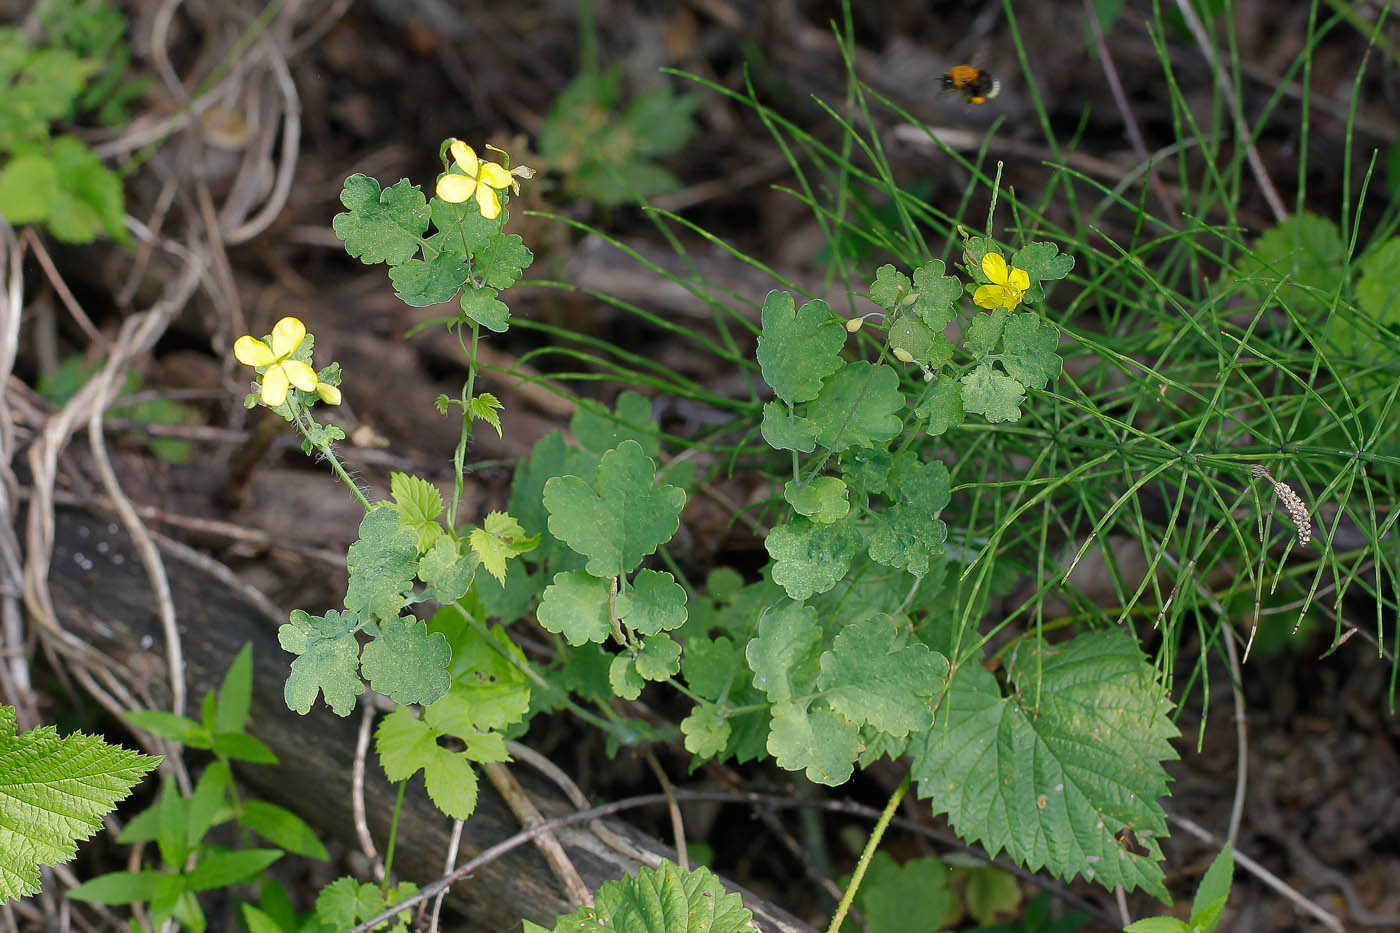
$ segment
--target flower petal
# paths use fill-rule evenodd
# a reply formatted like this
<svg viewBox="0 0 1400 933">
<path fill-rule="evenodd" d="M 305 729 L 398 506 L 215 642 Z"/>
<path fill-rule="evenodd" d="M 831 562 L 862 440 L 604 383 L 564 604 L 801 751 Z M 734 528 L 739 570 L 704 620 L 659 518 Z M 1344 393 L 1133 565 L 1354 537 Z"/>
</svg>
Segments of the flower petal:
<svg viewBox="0 0 1400 933">
<path fill-rule="evenodd" d="M 475 179 L 456 173 L 449 173 L 441 176 L 438 180 L 436 186 L 436 194 L 442 201 L 450 203 L 462 203 L 469 199 L 477 187 L 477 183 Z"/>
<path fill-rule="evenodd" d="M 1007 284 L 1011 287 L 1021 291 L 1029 290 L 1030 282 L 1027 271 L 1013 266 L 1010 271 Z"/>
<path fill-rule="evenodd" d="M 981 264 L 982 271 L 993 284 L 1000 285 L 1007 285 L 1008 273 L 1007 265 L 1002 255 L 990 251 L 984 255 Z"/>
<path fill-rule="evenodd" d="M 301 361 L 288 359 L 282 362 L 279 367 L 287 379 L 300 390 L 309 392 L 314 391 L 318 383 L 316 372 L 307 364 Z"/>
<path fill-rule="evenodd" d="M 277 407 L 285 402 L 288 389 L 288 377 L 281 365 L 271 365 L 264 374 L 261 392 L 261 399 L 264 404 L 270 407 Z"/>
<path fill-rule="evenodd" d="M 469 176 L 475 177 L 478 171 L 478 159 L 473 149 L 464 142 L 455 138 L 450 145 L 449 150 L 458 166 Z"/>
<path fill-rule="evenodd" d="M 504 189 L 511 186 L 513 182 L 512 175 L 499 164 L 491 161 L 484 161 L 479 165 L 478 180 L 496 189 Z"/>
<path fill-rule="evenodd" d="M 306 335 L 306 329 L 303 323 L 297 318 L 288 316 L 281 319 L 274 325 L 271 342 L 271 350 L 278 359 L 285 358 L 295 351 Z"/>
<path fill-rule="evenodd" d="M 1003 286 L 997 285 L 982 285 L 977 288 L 973 296 L 974 303 L 980 307 L 990 310 L 1001 307 L 1004 301 L 1005 290 Z"/>
<path fill-rule="evenodd" d="M 321 399 L 328 404 L 333 405 L 340 405 L 342 398 L 340 390 L 335 386 L 325 383 L 318 382 L 315 388 L 316 392 Z"/>
<path fill-rule="evenodd" d="M 493 219 L 500 215 L 501 208 L 498 198 L 494 190 L 486 184 L 476 186 L 475 197 L 482 215 L 486 219 Z"/>
<path fill-rule="evenodd" d="M 233 348 L 236 359 L 243 364 L 254 367 L 265 366 L 273 362 L 276 357 L 272 351 L 263 341 L 248 335 L 238 337 Z"/>
</svg>

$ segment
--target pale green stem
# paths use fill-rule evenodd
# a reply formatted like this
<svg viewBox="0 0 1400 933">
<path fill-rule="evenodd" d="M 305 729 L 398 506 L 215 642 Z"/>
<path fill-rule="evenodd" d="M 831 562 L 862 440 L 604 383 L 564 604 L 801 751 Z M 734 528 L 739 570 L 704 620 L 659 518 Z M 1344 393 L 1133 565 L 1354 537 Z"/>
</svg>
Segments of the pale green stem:
<svg viewBox="0 0 1400 933">
<path fill-rule="evenodd" d="M 891 796 L 879 819 L 873 828 L 853 874 L 828 928 L 828 933 L 838 933 L 871 861 L 887 828 L 890 823 L 899 804 L 911 785 L 911 775 L 907 771 L 904 779 Z"/>
</svg>

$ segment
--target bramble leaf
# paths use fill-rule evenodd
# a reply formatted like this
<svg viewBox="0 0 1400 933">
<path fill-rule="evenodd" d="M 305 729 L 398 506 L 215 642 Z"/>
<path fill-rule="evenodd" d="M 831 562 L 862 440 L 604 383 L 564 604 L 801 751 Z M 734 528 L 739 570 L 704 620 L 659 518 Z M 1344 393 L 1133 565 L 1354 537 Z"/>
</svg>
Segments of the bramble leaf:
<svg viewBox="0 0 1400 933">
<path fill-rule="evenodd" d="M 45 726 L 17 734 L 15 708 L 0 705 L 0 902 L 40 893 L 39 866 L 53 866 L 74 857 L 77 839 L 87 839 L 102 826 L 101 817 L 112 810 L 160 760 L 127 750 L 79 732 L 61 737 L 53 727 Z"/>
<path fill-rule="evenodd" d="M 652 635 L 680 627 L 687 619 L 685 590 L 678 584 L 670 573 L 644 569 L 637 573 L 629 589 L 618 594 L 615 601 L 615 612 L 628 626 L 641 635 Z"/>
<path fill-rule="evenodd" d="M 910 746 L 920 796 L 930 797 L 934 813 L 946 812 L 960 837 L 981 843 L 993 855 L 1003 850 L 1034 872 L 1044 866 L 1063 879 L 1080 872 L 1103 886 L 1141 887 L 1165 899 L 1157 837 L 1168 830 L 1158 798 L 1167 793 L 1167 776 L 1160 762 L 1178 757 L 1168 740 L 1179 733 L 1168 717 L 1170 704 L 1160 680 L 1130 634 L 1112 629 L 1083 634 L 1053 647 L 1038 640 L 1022 643 L 1008 672 L 1014 692 L 1004 697 L 994 676 L 974 662 L 961 664 L 926 736 Z M 1127 826 L 1150 855 L 1128 852 L 1114 836 Z"/>
<path fill-rule="evenodd" d="M 499 437 L 503 437 L 502 426 L 498 412 L 504 406 L 494 394 L 487 392 L 482 392 L 475 396 L 469 404 L 469 411 L 474 420 L 483 420 L 496 430 Z"/>
<path fill-rule="evenodd" d="M 284 700 L 289 708 L 303 715 L 309 712 L 319 693 L 323 695 L 328 706 L 339 716 L 347 716 L 353 708 L 356 697 L 364 691 L 364 685 L 359 675 L 360 648 L 354 634 L 359 629 L 361 620 L 357 613 L 328 610 L 323 617 L 314 617 L 301 610 L 293 610 L 288 623 L 279 627 L 278 638 L 282 649 L 299 656 L 290 664 L 290 672 L 284 687 Z"/>
<path fill-rule="evenodd" d="M 361 672 L 372 688 L 401 704 L 429 704 L 441 698 L 448 691 L 451 681 L 446 669 L 450 659 L 450 650 L 443 635 L 437 632 L 429 632 L 424 622 L 410 618 L 393 618 L 381 622 L 379 637 L 364 646 L 361 659 Z"/>
<path fill-rule="evenodd" d="M 841 365 L 839 353 L 845 342 L 846 332 L 825 301 L 817 300 L 808 301 L 794 313 L 794 298 L 787 291 L 773 290 L 768 293 L 762 309 L 762 335 L 758 338 L 757 357 L 764 380 L 773 388 L 776 395 L 790 405 L 808 401 L 816 397 L 826 376 L 836 371 Z"/>
<path fill-rule="evenodd" d="M 898 434 L 903 425 L 897 414 L 905 405 L 905 399 L 899 389 L 899 378 L 896 370 L 884 365 L 858 361 L 845 364 L 825 381 L 817 397 L 809 405 L 805 416 L 817 426 L 819 443 L 830 450 L 839 451 L 854 446 L 877 446 Z"/>
<path fill-rule="evenodd" d="M 726 891 L 717 876 L 701 866 L 688 872 L 667 860 L 655 868 L 642 867 L 636 874 L 605 882 L 598 888 L 594 907 L 582 907 L 557 919 L 553 933 L 599 933 L 604 930 L 624 933 L 753 933 L 752 914 L 745 906 L 739 894 Z"/>
<path fill-rule="evenodd" d="M 416 533 L 419 553 L 427 552 L 437 538 L 443 534 L 443 529 L 437 518 L 443 510 L 443 501 L 440 493 L 434 485 L 417 476 L 394 471 L 390 475 L 392 496 L 403 526 L 410 528 Z"/>
<path fill-rule="evenodd" d="M 382 619 L 395 619 L 405 603 L 404 595 L 410 588 L 416 572 L 418 553 L 418 534 L 411 528 L 401 525 L 400 510 L 380 505 L 367 512 L 359 527 L 359 539 L 349 547 L 347 554 L 349 577 L 345 599 L 346 610 Z"/>
<path fill-rule="evenodd" d="M 573 550 L 587 557 L 586 569 L 591 575 L 604 578 L 618 576 L 635 570 L 641 560 L 674 535 L 679 526 L 679 516 L 686 498 L 684 491 L 672 485 L 655 486 L 655 465 L 635 440 L 627 440 L 601 458 L 593 485 L 577 476 L 554 477 L 544 484 L 544 503 L 549 513 L 549 531 Z"/>
<path fill-rule="evenodd" d="M 473 529 L 469 536 L 470 547 L 485 569 L 500 583 L 504 584 L 507 566 L 507 561 L 534 549 L 540 541 L 539 534 L 528 538 L 519 523 L 507 513 L 492 510 L 485 517 L 482 528 Z"/>
<path fill-rule="evenodd" d="M 569 644 L 577 646 L 590 642 L 603 643 L 611 632 L 608 613 L 608 582 L 581 571 L 570 571 L 556 574 L 552 583 L 545 589 L 536 612 L 537 619 L 546 630 L 563 635 Z"/>
<path fill-rule="evenodd" d="M 429 215 L 426 201 L 418 187 L 403 179 L 382 191 L 378 180 L 358 172 L 345 180 L 339 200 L 350 212 L 337 214 L 332 221 L 333 230 L 344 243 L 347 253 L 368 265 L 382 263 L 397 265 L 411 258 L 419 248 L 422 236 L 427 230 Z"/>
<path fill-rule="evenodd" d="M 787 524 L 772 528 L 765 540 L 765 547 L 773 561 L 772 579 L 784 588 L 791 600 L 802 601 L 812 595 L 830 590 L 844 577 L 861 544 L 859 532 L 843 523 L 822 526 L 800 515 Z"/>
</svg>

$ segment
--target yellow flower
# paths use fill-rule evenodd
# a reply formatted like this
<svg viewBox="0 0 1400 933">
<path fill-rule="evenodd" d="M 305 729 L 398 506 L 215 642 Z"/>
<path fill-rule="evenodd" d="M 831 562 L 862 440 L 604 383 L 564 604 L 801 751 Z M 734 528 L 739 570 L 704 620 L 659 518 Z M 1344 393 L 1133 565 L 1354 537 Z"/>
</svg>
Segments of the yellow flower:
<svg viewBox="0 0 1400 933">
<path fill-rule="evenodd" d="M 1008 266 L 1004 258 L 998 253 L 988 251 L 984 256 L 981 263 L 982 270 L 991 283 L 976 288 L 973 298 L 976 305 L 989 310 L 1003 307 L 1009 310 L 1017 308 L 1030 284 L 1028 273 L 1022 269 Z"/>
<path fill-rule="evenodd" d="M 319 382 L 316 372 L 307 363 L 290 358 L 306 337 L 306 328 L 300 320 L 294 317 L 284 317 L 274 326 L 271 337 L 271 346 L 249 335 L 240 336 L 234 344 L 234 355 L 240 362 L 255 368 L 264 367 L 260 398 L 266 406 L 275 407 L 285 403 L 290 385 L 307 392 L 315 391 L 329 404 L 339 404 L 341 394 L 337 388 Z"/>
<path fill-rule="evenodd" d="M 462 173 L 448 172 L 439 178 L 436 185 L 436 195 L 444 201 L 451 203 L 461 203 L 474 196 L 484 219 L 494 219 L 500 214 L 501 206 L 495 189 L 503 190 L 517 184 L 511 173 L 497 163 L 479 160 L 472 148 L 460 140 L 454 138 L 450 142 L 449 148 L 456 167 Z"/>
</svg>

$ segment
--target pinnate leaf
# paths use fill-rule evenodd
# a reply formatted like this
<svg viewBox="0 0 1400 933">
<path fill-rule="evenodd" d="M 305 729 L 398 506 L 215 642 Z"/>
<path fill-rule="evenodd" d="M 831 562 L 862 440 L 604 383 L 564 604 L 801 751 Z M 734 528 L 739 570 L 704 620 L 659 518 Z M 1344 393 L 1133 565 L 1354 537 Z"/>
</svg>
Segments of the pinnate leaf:
<svg viewBox="0 0 1400 933">
<path fill-rule="evenodd" d="M 469 276 L 471 270 L 458 256 L 446 253 L 441 253 L 427 261 L 414 258 L 407 259 L 389 269 L 389 276 L 397 297 L 410 307 L 424 307 L 448 301 L 455 297 L 459 289 Z"/>
<path fill-rule="evenodd" d="M 347 566 L 349 578 L 345 600 L 346 609 L 381 619 L 394 619 L 405 603 L 404 593 L 410 588 L 417 569 L 418 535 L 415 529 L 401 524 L 399 510 L 381 506 L 367 512 L 359 527 L 359 538 L 347 551 Z"/>
<path fill-rule="evenodd" d="M 832 649 L 822 653 L 817 687 L 824 691 L 824 699 L 843 716 L 858 724 L 864 723 L 896 736 L 927 729 L 932 719 L 932 700 L 945 686 L 949 666 L 946 658 L 919 642 L 900 636 L 899 622 L 882 613 L 845 627 L 836 637 Z"/>
<path fill-rule="evenodd" d="M 381 263 L 396 265 L 409 259 L 418 250 L 422 236 L 427 230 L 429 215 L 426 201 L 418 187 L 403 179 L 387 189 L 381 190 L 378 180 L 363 174 L 355 174 L 346 178 L 340 197 L 341 202 L 350 212 L 335 215 L 332 224 L 334 232 L 345 244 L 347 252 L 367 265 Z"/>
<path fill-rule="evenodd" d="M 586 570 L 595 577 L 608 578 L 633 571 L 643 559 L 675 534 L 686 496 L 682 489 L 668 485 L 655 486 L 655 465 L 635 440 L 627 440 L 601 458 L 593 485 L 575 475 L 551 478 L 544 486 L 544 503 L 549 513 L 549 532 L 587 559 Z"/>
<path fill-rule="evenodd" d="M 670 573 L 644 569 L 636 575 L 630 588 L 617 596 L 615 603 L 617 615 L 634 631 L 643 635 L 650 635 L 677 628 L 685 622 L 687 616 L 685 592 Z"/>
<path fill-rule="evenodd" d="M 773 388 L 776 395 L 790 405 L 812 400 L 821 388 L 824 377 L 836 371 L 841 365 L 839 353 L 845 341 L 846 332 L 825 301 L 808 301 L 795 312 L 791 293 L 774 289 L 766 297 L 761 314 L 762 334 L 758 340 L 757 357 L 764 380 Z"/>
<path fill-rule="evenodd" d="M 1025 387 L 1040 389 L 1058 377 L 1061 371 L 1062 362 L 1056 351 L 1058 332 L 1054 327 L 1044 323 L 1033 313 L 1012 314 L 1008 319 L 1003 334 L 1003 354 L 1001 362 L 1010 376 Z"/>
<path fill-rule="evenodd" d="M 784 588 L 790 598 L 799 601 L 831 589 L 845 576 L 861 544 L 860 533 L 843 522 L 827 525 L 818 524 L 800 515 L 787 524 L 772 528 L 765 540 L 765 546 L 773 562 L 772 579 Z"/>
<path fill-rule="evenodd" d="M 75 840 L 88 838 L 101 827 L 101 817 L 112 809 L 160 760 L 107 744 L 102 739 L 77 733 L 61 737 L 53 727 L 41 727 L 17 735 L 14 707 L 0 707 L 0 902 L 39 893 L 39 867 L 55 865 L 75 855 Z"/>
<path fill-rule="evenodd" d="M 448 690 L 451 679 L 446 669 L 450 659 L 450 650 L 443 635 L 438 632 L 429 632 L 424 622 L 410 618 L 394 618 L 381 623 L 379 636 L 363 648 L 360 671 L 369 681 L 372 688 L 401 704 L 429 704 L 441 698 Z"/>
<path fill-rule="evenodd" d="M 898 434 L 903 425 L 897 414 L 905 405 L 905 400 L 898 387 L 899 379 L 897 372 L 888 366 L 860 361 L 845 364 L 824 382 L 816 399 L 807 408 L 807 418 L 817 425 L 819 443 L 830 450 L 839 451 L 854 446 L 877 446 Z"/>
<path fill-rule="evenodd" d="M 608 614 L 608 582 L 581 571 L 569 571 L 557 574 L 544 592 L 536 614 L 540 623 L 546 630 L 563 635 L 570 644 L 576 646 L 591 642 L 600 643 L 606 640 L 611 631 Z"/>
<path fill-rule="evenodd" d="M 968 413 L 981 414 L 991 423 L 1019 421 L 1021 415 L 1020 404 L 1024 399 L 1024 387 L 1017 381 L 995 370 L 984 362 L 960 379 L 962 407 Z"/>
<path fill-rule="evenodd" d="M 360 648 L 354 634 L 361 625 L 357 613 L 331 610 L 321 617 L 314 617 L 301 610 L 293 610 L 288 623 L 279 627 L 278 638 L 282 649 L 299 656 L 292 662 L 284 690 L 284 700 L 289 708 L 303 715 L 309 712 L 318 694 L 323 694 L 326 702 L 338 716 L 347 716 L 353 708 L 356 697 L 364 691 L 364 685 L 359 675 Z"/>
<path fill-rule="evenodd" d="M 761 433 L 765 441 L 772 447 L 779 450 L 795 450 L 801 452 L 810 452 L 815 449 L 817 434 L 817 426 L 808 419 L 795 415 L 786 405 L 778 401 L 769 401 L 763 405 L 763 418 L 761 426 Z"/>
<path fill-rule="evenodd" d="M 910 748 L 920 796 L 929 797 L 934 813 L 946 812 L 960 837 L 981 843 L 992 856 L 1002 850 L 1034 872 L 1044 867 L 1062 879 L 1080 873 L 1105 886 L 1141 887 L 1165 899 L 1157 836 L 1167 833 L 1159 798 L 1167 792 L 1167 776 L 1160 762 L 1177 757 L 1168 740 L 1178 732 L 1167 716 L 1170 704 L 1151 664 L 1146 661 L 1133 638 L 1119 629 L 1087 633 L 1054 647 L 1038 641 L 1023 645 L 1009 673 L 1015 693 L 1004 697 L 995 678 L 975 662 L 960 666 L 927 734 Z M 1131 827 L 1151 855 L 1143 856 L 1127 851 L 1114 837 L 1123 827 Z"/>
</svg>

